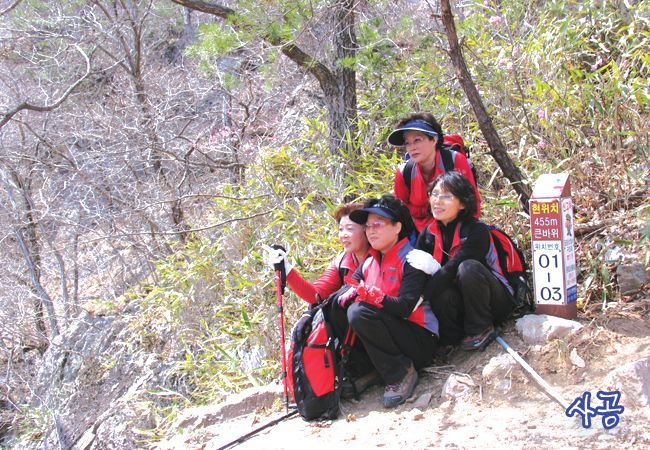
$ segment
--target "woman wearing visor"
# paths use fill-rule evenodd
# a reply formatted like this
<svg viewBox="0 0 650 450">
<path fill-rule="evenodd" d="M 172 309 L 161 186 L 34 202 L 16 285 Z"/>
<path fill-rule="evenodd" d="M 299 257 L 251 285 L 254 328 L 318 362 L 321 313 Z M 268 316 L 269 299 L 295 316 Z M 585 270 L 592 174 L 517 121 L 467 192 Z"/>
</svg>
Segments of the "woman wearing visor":
<svg viewBox="0 0 650 450">
<path fill-rule="evenodd" d="M 443 134 L 441 126 L 430 113 L 413 113 L 400 120 L 395 129 L 388 137 L 388 143 L 393 146 L 405 148 L 410 158 L 415 164 L 410 174 L 410 184 L 404 180 L 406 162 L 400 165 L 396 173 L 394 184 L 394 194 L 407 206 L 419 232 L 435 221 L 428 209 L 429 198 L 427 194 L 428 185 L 440 174 L 446 172 L 441 153 L 443 142 Z M 475 217 L 480 218 L 480 195 L 467 158 L 460 151 L 450 150 L 455 171 L 466 177 L 472 184 L 476 192 L 478 208 Z"/>
</svg>

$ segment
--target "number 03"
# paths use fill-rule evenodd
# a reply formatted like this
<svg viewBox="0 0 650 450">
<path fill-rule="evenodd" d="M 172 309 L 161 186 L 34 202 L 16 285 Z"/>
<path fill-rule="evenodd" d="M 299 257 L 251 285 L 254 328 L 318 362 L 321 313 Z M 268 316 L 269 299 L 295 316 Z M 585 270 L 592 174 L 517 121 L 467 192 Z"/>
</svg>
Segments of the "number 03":
<svg viewBox="0 0 650 450">
<path fill-rule="evenodd" d="M 542 299 L 547 301 L 550 300 L 557 301 L 561 301 L 562 299 L 562 293 L 560 288 L 558 287 L 553 287 L 551 288 L 547 287 L 543 287 L 540 292 Z"/>
</svg>

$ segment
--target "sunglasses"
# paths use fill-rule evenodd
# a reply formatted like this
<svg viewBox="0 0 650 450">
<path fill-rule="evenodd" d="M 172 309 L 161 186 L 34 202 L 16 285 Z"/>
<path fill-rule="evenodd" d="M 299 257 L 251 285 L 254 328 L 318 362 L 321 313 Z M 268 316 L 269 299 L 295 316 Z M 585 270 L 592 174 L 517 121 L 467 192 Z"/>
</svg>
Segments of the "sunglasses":
<svg viewBox="0 0 650 450">
<path fill-rule="evenodd" d="M 365 223 L 365 228 L 367 229 L 380 228 L 387 225 L 387 223 L 385 222 L 380 221 L 377 221 L 373 222 L 369 222 Z"/>
</svg>

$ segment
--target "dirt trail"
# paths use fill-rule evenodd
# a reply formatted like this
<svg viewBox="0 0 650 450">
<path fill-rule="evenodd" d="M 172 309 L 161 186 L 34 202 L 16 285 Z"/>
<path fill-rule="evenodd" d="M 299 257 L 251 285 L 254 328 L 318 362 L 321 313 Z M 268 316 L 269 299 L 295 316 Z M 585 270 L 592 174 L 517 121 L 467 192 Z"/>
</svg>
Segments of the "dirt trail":
<svg viewBox="0 0 650 450">
<path fill-rule="evenodd" d="M 464 352 L 459 350 L 450 357 L 451 368 L 430 368 L 420 371 L 420 380 L 414 392 L 414 401 L 430 392 L 431 402 L 419 411 L 412 402 L 388 411 L 381 406 L 382 385 L 373 387 L 363 394 L 359 402 L 344 400 L 342 418 L 333 422 L 309 423 L 297 417 L 285 420 L 239 445 L 239 449 L 363 449 L 376 447 L 420 449 L 433 448 L 456 449 L 494 448 L 505 449 L 599 449 L 650 448 L 650 407 L 638 407 L 632 403 L 621 403 L 625 408 L 618 425 L 610 430 L 603 428 L 600 415 L 595 417 L 590 428 L 583 429 L 580 416 L 567 417 L 563 408 L 540 390 L 533 381 L 519 373 L 513 374 L 498 386 L 482 379 L 482 370 L 492 357 L 505 353 L 502 347 L 494 343 L 484 352 Z M 607 390 L 603 380 L 610 371 L 628 362 L 650 356 L 650 322 L 646 316 L 631 314 L 611 317 L 606 320 L 579 320 L 585 327 L 565 340 L 556 340 L 540 346 L 527 346 L 517 334 L 514 321 L 507 323 L 503 337 L 569 403 L 588 390 L 595 397 L 597 390 Z M 196 449 L 214 450 L 281 415 L 284 410 L 269 414 L 260 413 L 236 419 L 214 427 L 195 439 Z M 468 374 L 478 386 L 469 398 L 445 402 L 441 397 L 443 384 L 451 372 Z M 571 362 L 572 350 L 584 360 L 584 369 Z"/>
</svg>

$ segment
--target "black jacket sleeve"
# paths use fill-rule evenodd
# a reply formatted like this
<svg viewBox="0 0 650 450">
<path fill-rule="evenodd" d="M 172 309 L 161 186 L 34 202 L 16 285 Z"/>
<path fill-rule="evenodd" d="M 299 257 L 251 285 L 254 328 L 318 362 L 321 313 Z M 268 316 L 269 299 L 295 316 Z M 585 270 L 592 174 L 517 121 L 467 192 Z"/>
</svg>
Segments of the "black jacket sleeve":
<svg viewBox="0 0 650 450">
<path fill-rule="evenodd" d="M 456 278 L 459 266 L 463 261 L 472 259 L 480 262 L 485 265 L 486 263 L 486 256 L 490 247 L 490 232 L 485 223 L 478 221 L 471 223 L 465 223 L 465 229 L 461 228 L 461 237 L 467 237 L 455 255 L 437 272 L 433 276 L 426 284 L 424 290 L 424 299 L 430 301 L 438 294 L 443 292 L 451 286 Z M 424 245 L 422 250 L 432 252 L 432 249 L 427 249 Z M 427 236 L 422 236 L 423 244 Z M 418 240 L 418 248 L 420 248 L 420 240 Z"/>
</svg>

